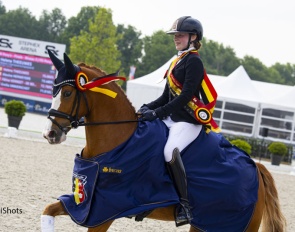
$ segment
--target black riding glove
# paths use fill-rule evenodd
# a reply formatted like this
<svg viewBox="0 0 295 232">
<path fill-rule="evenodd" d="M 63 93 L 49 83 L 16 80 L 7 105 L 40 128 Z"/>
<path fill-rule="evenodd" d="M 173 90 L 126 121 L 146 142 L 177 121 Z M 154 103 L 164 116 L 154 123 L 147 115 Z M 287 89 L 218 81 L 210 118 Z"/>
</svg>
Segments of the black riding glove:
<svg viewBox="0 0 295 232">
<path fill-rule="evenodd" d="M 163 107 L 158 107 L 160 108 L 155 109 L 156 115 L 157 115 L 159 119 L 163 120 L 163 119 L 167 118 L 167 114 L 164 109 Z"/>
<path fill-rule="evenodd" d="M 145 121 L 152 121 L 158 118 L 158 117 L 155 111 L 153 110 L 146 110 L 146 111 L 142 113 L 142 120 Z"/>
<path fill-rule="evenodd" d="M 145 104 L 144 105 L 143 104 L 137 112 L 137 114 L 142 114 L 148 110 L 150 110 L 148 106 Z"/>
</svg>

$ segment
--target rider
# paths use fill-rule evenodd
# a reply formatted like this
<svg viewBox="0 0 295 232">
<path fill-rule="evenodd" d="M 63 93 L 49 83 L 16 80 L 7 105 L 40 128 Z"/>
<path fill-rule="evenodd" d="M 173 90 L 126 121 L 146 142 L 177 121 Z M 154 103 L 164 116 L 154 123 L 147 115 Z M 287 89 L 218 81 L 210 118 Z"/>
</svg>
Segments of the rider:
<svg viewBox="0 0 295 232">
<path fill-rule="evenodd" d="M 158 118 L 162 119 L 169 129 L 169 136 L 164 149 L 165 160 L 167 163 L 168 170 L 180 198 L 180 203 L 175 210 L 175 218 L 176 226 L 180 226 L 189 223 L 193 219 L 191 213 L 188 199 L 186 173 L 181 159 L 180 152 L 197 138 L 202 128 L 202 124 L 190 113 L 187 106 L 194 96 L 200 99 L 201 84 L 204 78 L 204 69 L 203 64 L 197 51 L 201 46 L 200 40 L 203 38 L 203 29 L 200 21 L 189 16 L 184 16 L 177 19 L 167 33 L 174 35 L 174 41 L 178 56 L 171 64 L 165 76 L 167 80 L 164 91 L 160 97 L 154 101 L 143 105 L 137 113 L 141 114 L 142 120 L 152 121 Z"/>
</svg>

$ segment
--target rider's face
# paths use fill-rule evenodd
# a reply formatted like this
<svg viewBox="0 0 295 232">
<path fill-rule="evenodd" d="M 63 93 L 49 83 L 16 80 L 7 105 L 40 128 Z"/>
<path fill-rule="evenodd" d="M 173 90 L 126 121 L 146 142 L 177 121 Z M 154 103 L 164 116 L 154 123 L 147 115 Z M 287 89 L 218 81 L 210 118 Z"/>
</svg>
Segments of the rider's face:
<svg viewBox="0 0 295 232">
<path fill-rule="evenodd" d="M 187 48 L 189 37 L 189 33 L 188 33 L 179 32 L 174 34 L 174 41 L 176 49 L 176 50 L 180 51 Z"/>
</svg>

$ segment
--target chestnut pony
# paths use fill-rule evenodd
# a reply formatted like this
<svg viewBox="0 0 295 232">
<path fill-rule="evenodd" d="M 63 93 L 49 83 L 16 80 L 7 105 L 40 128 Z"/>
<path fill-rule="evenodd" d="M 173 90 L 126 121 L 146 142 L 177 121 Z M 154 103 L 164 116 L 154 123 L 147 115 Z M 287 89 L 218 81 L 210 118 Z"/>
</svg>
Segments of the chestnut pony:
<svg viewBox="0 0 295 232">
<path fill-rule="evenodd" d="M 47 127 L 43 130 L 43 136 L 47 139 L 50 144 L 58 144 L 65 141 L 67 133 L 73 128 L 80 126 L 85 126 L 86 140 L 86 144 L 80 156 L 85 160 L 91 160 L 110 151 L 124 143 L 135 133 L 140 122 L 134 108 L 126 96 L 124 91 L 113 81 L 123 79 L 115 74 L 107 75 L 101 69 L 81 63 L 75 66 L 66 54 L 64 54 L 64 63 L 49 51 L 48 52 L 50 57 L 54 65 L 58 71 L 58 75 L 53 86 L 53 97 L 52 106 L 49 112 Z M 257 200 L 254 204 L 250 219 L 244 231 L 251 232 L 258 231 L 261 224 L 264 232 L 281 232 L 285 231 L 286 221 L 281 211 L 278 197 L 278 193 L 273 179 L 268 170 L 261 163 L 256 163 L 257 169 L 258 188 Z M 45 209 L 41 217 L 41 223 L 42 231 L 53 231 L 54 223 L 54 217 L 60 215 L 68 215 L 69 211 L 60 200 L 56 202 L 48 205 Z M 175 202 L 173 204 L 151 209 L 143 216 L 148 218 L 166 221 L 174 221 L 174 214 Z M 111 218 L 93 227 L 88 226 L 88 231 L 95 232 L 100 232 L 107 231 L 115 219 Z M 201 229 L 197 226 L 191 225 L 189 232 L 204 231 L 222 231 L 218 228 L 211 230 Z M 82 192 L 76 200 L 81 201 L 84 196 Z M 111 170 L 115 172 L 119 172 L 119 170 Z M 158 138 L 149 138 L 151 140 Z"/>
</svg>

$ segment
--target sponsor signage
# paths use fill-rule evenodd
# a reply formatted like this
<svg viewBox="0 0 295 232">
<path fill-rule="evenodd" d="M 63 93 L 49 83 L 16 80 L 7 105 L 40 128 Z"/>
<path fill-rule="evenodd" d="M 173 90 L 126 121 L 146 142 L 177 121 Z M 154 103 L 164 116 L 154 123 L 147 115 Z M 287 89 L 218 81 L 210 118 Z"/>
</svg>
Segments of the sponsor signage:
<svg viewBox="0 0 295 232">
<path fill-rule="evenodd" d="M 51 61 L 47 52 L 48 49 L 52 51 L 61 60 L 66 47 L 64 44 L 60 44 L 42 41 L 14 37 L 10 36 L 0 35 L 0 95 L 2 99 L 9 97 L 9 99 L 14 98 L 22 99 L 29 103 L 31 109 L 40 109 L 40 105 L 43 110 L 44 108 L 42 102 L 49 103 L 51 102 L 52 94 L 52 87 L 56 74 L 56 70 Z M 36 104 L 32 106 L 33 103 Z"/>
<path fill-rule="evenodd" d="M 48 49 L 52 51 L 59 59 L 63 59 L 63 53 L 65 52 L 66 46 L 67 45 L 61 44 L 48 42 L 35 40 L 28 39 L 15 37 L 3 35 L 0 34 L 0 50 L 4 51 L 13 52 L 30 55 L 37 56 L 45 57 L 47 58 L 49 57 L 47 51 Z"/>
</svg>

